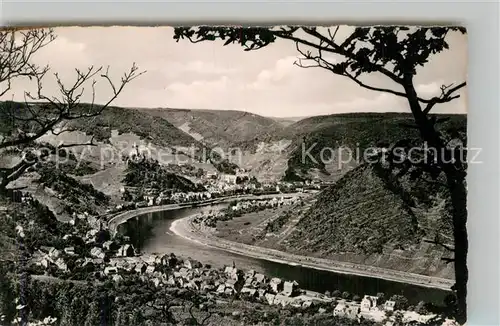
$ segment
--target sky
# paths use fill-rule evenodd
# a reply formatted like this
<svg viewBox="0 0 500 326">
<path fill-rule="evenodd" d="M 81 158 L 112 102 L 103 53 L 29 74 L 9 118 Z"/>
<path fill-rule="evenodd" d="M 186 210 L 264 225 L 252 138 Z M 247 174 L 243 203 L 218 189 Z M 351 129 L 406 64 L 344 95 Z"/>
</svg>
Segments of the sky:
<svg viewBox="0 0 500 326">
<path fill-rule="evenodd" d="M 57 72 L 64 83 L 75 82 L 75 68 L 84 69 L 90 66 L 109 68 L 110 75 L 117 83 L 124 72 L 128 71 L 133 63 L 146 72 L 126 86 L 122 94 L 114 101 L 113 105 L 129 107 L 154 108 L 164 107 L 198 109 L 241 110 L 272 117 L 298 117 L 350 112 L 410 112 L 404 99 L 390 94 L 366 90 L 346 78 L 319 68 L 305 69 L 293 65 L 299 55 L 293 42 L 280 40 L 258 51 L 245 51 L 238 45 L 222 46 L 223 42 L 204 42 L 196 44 L 185 41 L 176 42 L 173 38 L 173 27 L 115 27 L 63 27 L 55 28 L 57 39 L 37 53 L 33 60 L 37 64 L 50 66 L 52 73 Z M 440 93 L 440 85 L 465 81 L 467 72 L 467 37 L 458 33 L 448 36 L 449 50 L 433 56 L 427 65 L 419 70 L 415 79 L 417 91 L 421 97 L 429 98 Z M 24 100 L 24 91 L 35 91 L 35 84 L 26 78 L 12 82 L 12 91 L 3 96 L 1 100 Z M 437 105 L 432 112 L 447 113 L 466 113 L 467 107 L 466 88 L 463 88 L 460 98 L 449 103 Z M 112 92 L 106 81 L 98 77 L 96 87 L 96 103 L 105 103 Z M 372 74 L 363 79 L 372 86 L 399 88 L 386 77 Z M 44 95 L 59 96 L 54 76 L 46 75 L 43 89 Z M 89 83 L 83 96 L 83 101 L 91 101 L 91 86 Z M 341 26 L 338 36 L 347 35 L 353 27 Z"/>
</svg>

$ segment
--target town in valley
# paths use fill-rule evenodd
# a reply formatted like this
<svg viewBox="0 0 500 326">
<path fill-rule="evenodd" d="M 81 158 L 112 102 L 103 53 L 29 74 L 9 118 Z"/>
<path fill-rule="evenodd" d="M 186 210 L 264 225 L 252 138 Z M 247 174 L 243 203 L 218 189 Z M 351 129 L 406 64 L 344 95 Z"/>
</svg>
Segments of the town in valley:
<svg viewBox="0 0 500 326">
<path fill-rule="evenodd" d="M 99 325 L 351 325 L 380 326 L 427 325 L 459 326 L 466 322 L 467 250 L 466 214 L 466 142 L 465 77 L 466 31 L 463 27 L 349 26 L 317 27 L 69 27 L 0 30 L 0 325 L 94 326 Z M 124 48 L 125 39 L 137 41 L 133 48 Z"/>
</svg>

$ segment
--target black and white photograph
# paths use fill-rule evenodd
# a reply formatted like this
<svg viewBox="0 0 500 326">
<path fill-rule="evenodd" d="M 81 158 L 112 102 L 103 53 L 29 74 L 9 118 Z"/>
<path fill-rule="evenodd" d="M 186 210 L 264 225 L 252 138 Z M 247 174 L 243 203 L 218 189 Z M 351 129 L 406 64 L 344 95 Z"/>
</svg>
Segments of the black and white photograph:
<svg viewBox="0 0 500 326">
<path fill-rule="evenodd" d="M 467 166 L 481 163 L 481 149 L 467 147 L 467 32 L 464 27 L 447 25 L 232 26 L 203 25 L 199 26 L 103 26 L 12 28 L 0 29 L 0 326 L 102 326 L 225 325 L 341 326 L 464 325 L 467 320 L 468 251 L 467 216 Z"/>
</svg>

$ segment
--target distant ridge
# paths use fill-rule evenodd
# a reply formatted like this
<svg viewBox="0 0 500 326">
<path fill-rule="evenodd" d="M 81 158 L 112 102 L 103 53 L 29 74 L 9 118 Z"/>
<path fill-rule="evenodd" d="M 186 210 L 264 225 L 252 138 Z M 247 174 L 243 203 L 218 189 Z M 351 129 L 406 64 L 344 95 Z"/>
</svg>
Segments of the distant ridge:
<svg viewBox="0 0 500 326">
<path fill-rule="evenodd" d="M 271 137 L 284 128 L 282 124 L 272 119 L 248 112 L 232 110 L 197 110 L 175 109 L 136 109 L 139 111 L 153 116 L 162 118 L 189 134 L 202 136 L 204 143 L 225 148 L 236 146 L 241 144 Z"/>
</svg>

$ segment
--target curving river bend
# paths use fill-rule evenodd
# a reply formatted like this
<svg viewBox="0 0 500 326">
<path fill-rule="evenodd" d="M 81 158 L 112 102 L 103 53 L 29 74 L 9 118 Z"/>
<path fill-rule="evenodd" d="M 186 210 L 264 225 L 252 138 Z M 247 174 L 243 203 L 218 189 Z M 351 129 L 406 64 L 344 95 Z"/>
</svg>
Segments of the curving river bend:
<svg viewBox="0 0 500 326">
<path fill-rule="evenodd" d="M 203 263 L 218 267 L 235 263 L 238 268 L 245 270 L 252 269 L 270 276 L 297 281 L 303 289 L 320 292 L 339 290 L 361 295 L 366 294 L 376 294 L 382 291 L 387 297 L 396 294 L 404 294 L 412 304 L 417 304 L 421 300 L 439 305 L 443 304 L 444 297 L 450 292 L 438 289 L 424 287 L 374 278 L 342 274 L 280 263 L 244 256 L 213 248 L 176 236 L 169 230 L 173 221 L 195 214 L 212 210 L 217 210 L 228 204 L 216 204 L 216 205 L 193 208 L 186 208 L 142 214 L 128 220 L 117 226 L 117 232 L 129 236 L 136 248 L 145 253 L 168 254 L 172 252 L 184 258 L 190 257 Z"/>
</svg>

